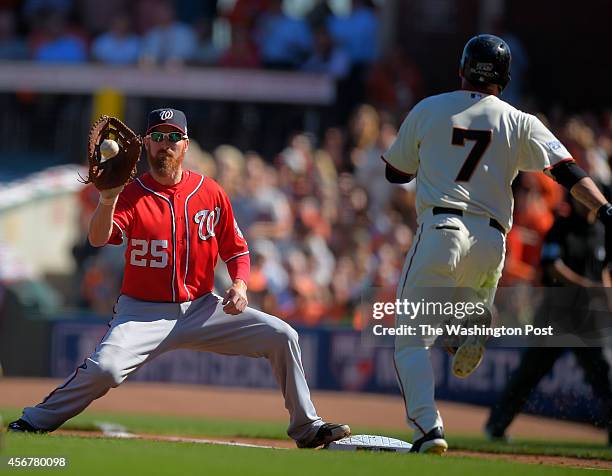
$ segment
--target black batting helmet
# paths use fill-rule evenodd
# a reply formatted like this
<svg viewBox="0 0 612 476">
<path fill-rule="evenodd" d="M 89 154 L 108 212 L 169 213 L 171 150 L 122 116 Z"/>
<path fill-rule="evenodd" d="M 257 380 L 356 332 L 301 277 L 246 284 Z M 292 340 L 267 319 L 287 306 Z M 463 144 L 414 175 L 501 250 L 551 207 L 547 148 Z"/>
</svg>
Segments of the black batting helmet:
<svg viewBox="0 0 612 476">
<path fill-rule="evenodd" d="M 496 36 L 488 34 L 483 34 L 472 37 L 465 45 L 462 56 L 460 65 L 462 76 L 474 85 L 485 84 L 497 84 L 503 89 L 510 80 L 510 73 L 511 53 L 509 47 L 505 41 Z"/>
</svg>

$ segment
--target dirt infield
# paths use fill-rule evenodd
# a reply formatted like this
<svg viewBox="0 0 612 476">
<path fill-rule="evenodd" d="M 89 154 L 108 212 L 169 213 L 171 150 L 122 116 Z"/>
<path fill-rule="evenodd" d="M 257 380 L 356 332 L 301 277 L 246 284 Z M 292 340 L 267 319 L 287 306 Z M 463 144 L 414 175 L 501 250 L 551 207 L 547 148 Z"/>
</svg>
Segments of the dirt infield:
<svg viewBox="0 0 612 476">
<path fill-rule="evenodd" d="M 145 414 L 160 414 L 172 416 L 189 416 L 260 421 L 264 420 L 286 422 L 287 414 L 279 391 L 271 390 L 232 388 L 191 385 L 159 384 L 128 382 L 92 404 L 90 409 L 100 412 L 106 411 Z M 344 421 L 356 426 L 398 430 L 407 429 L 404 423 L 404 410 L 400 399 L 395 396 L 353 393 L 314 392 L 313 399 L 319 413 L 323 418 L 333 421 Z M 605 444 L 606 434 L 590 426 L 522 415 L 515 420 L 509 432 L 513 437 L 544 438 L 548 435 L 554 435 L 556 440 L 564 439 L 589 443 Z M 36 404 L 60 382 L 49 379 L 4 378 L 0 382 L 0 407 L 19 407 Z M 487 415 L 487 409 L 475 406 L 440 401 L 439 407 L 444 419 L 447 434 L 479 435 Z M 612 462 L 548 456 L 508 455 L 459 451 L 452 454 L 474 457 L 508 459 L 528 463 L 612 469 Z M 293 446 L 286 441 L 240 439 L 244 443 L 281 447 Z M 174 437 L 147 435 L 148 438 L 165 439 Z M 411 440 L 407 430 L 405 440 Z"/>
</svg>

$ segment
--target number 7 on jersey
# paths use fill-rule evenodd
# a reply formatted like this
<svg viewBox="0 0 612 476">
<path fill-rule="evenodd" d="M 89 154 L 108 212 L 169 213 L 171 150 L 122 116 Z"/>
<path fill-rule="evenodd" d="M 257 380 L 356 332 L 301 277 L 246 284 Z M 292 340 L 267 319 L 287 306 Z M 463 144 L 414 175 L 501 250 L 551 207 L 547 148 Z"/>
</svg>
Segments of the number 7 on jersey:
<svg viewBox="0 0 612 476">
<path fill-rule="evenodd" d="M 464 129 L 453 126 L 452 135 L 452 144 L 458 146 L 465 146 L 465 140 L 476 141 L 475 142 L 456 178 L 455 181 L 460 182 L 465 182 L 469 181 L 492 139 L 492 130 L 484 130 Z"/>
</svg>

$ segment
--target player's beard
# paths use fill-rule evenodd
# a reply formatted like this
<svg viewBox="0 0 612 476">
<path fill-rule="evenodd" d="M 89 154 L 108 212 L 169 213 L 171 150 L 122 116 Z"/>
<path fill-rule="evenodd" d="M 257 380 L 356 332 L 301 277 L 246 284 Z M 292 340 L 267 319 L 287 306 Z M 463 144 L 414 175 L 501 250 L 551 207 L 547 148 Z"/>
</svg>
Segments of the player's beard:
<svg viewBox="0 0 612 476">
<path fill-rule="evenodd" d="M 179 153 L 171 149 L 166 150 L 162 149 L 155 156 L 149 155 L 149 162 L 150 166 L 157 175 L 165 177 L 173 177 L 176 173 L 181 163 L 185 153 Z"/>
</svg>

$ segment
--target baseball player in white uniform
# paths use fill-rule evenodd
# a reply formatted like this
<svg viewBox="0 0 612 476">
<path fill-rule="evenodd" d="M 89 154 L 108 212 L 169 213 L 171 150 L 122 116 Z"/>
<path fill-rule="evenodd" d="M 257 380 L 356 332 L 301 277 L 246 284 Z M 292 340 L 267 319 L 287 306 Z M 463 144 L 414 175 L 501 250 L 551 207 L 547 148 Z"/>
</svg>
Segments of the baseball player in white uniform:
<svg viewBox="0 0 612 476">
<path fill-rule="evenodd" d="M 542 171 L 570 190 L 573 196 L 598 213 L 606 228 L 606 236 L 610 237 L 612 207 L 584 171 L 578 167 L 569 152 L 535 116 L 517 110 L 499 97 L 510 78 L 510 51 L 504 40 L 492 35 L 479 35 L 466 42 L 460 65 L 462 89 L 424 99 L 413 108 L 404 121 L 395 141 L 383 155 L 388 180 L 393 183 L 406 183 L 416 177 L 416 200 L 418 228 L 413 245 L 407 255 L 397 291 L 398 299 L 418 300 L 436 287 L 469 289 L 473 298 L 491 304 L 504 263 L 506 234 L 512 225 L 513 202 L 512 183 L 519 171 Z M 413 452 L 444 453 L 448 446 L 444 438 L 443 423 L 434 401 L 434 378 L 428 350 L 435 338 L 398 336 L 395 343 L 395 364 L 406 408 L 408 424 L 415 430 Z M 476 369 L 483 358 L 485 337 L 474 336 L 466 339 L 455 351 L 452 364 L 453 374 L 465 378 Z M 402 323 L 402 316 L 397 315 L 397 324 Z M 606 251 L 612 249 L 607 238 Z"/>
</svg>

